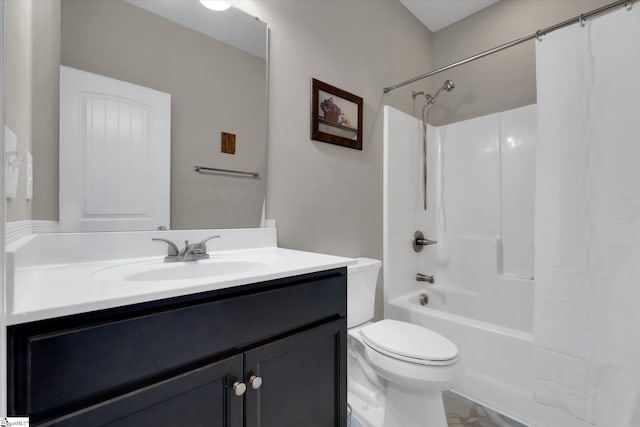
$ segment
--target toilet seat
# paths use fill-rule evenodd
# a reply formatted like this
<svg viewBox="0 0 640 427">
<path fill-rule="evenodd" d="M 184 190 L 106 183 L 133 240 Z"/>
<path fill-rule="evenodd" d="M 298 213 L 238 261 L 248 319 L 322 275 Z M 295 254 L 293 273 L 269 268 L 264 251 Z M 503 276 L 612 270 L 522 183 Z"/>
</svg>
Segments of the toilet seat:
<svg viewBox="0 0 640 427">
<path fill-rule="evenodd" d="M 443 336 L 426 328 L 408 323 L 389 319 L 385 319 L 363 327 L 360 332 L 364 343 L 372 349 L 394 359 L 422 365 L 437 366 L 447 366 L 455 364 L 458 360 L 458 349 L 452 342 Z"/>
</svg>

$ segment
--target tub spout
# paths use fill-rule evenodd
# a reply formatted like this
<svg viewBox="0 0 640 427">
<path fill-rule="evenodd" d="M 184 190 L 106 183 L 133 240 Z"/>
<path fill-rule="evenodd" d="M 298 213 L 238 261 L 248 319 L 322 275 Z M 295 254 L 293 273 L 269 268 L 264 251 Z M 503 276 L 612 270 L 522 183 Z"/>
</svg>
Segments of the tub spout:
<svg viewBox="0 0 640 427">
<path fill-rule="evenodd" d="M 416 276 L 416 281 L 419 281 L 431 283 L 433 284 L 434 283 L 434 279 L 433 275 L 426 275 L 419 273 L 417 273 Z"/>
</svg>

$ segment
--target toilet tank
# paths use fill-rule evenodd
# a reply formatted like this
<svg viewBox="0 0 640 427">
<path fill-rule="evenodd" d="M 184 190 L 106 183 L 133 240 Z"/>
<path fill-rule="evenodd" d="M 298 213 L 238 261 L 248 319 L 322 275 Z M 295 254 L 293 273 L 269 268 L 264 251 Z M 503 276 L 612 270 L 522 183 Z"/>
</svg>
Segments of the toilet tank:
<svg viewBox="0 0 640 427">
<path fill-rule="evenodd" d="M 367 258 L 357 258 L 357 264 L 347 266 L 347 324 L 348 328 L 364 323 L 373 318 L 374 314 L 376 285 L 378 275 L 381 264 L 381 261 Z"/>
</svg>

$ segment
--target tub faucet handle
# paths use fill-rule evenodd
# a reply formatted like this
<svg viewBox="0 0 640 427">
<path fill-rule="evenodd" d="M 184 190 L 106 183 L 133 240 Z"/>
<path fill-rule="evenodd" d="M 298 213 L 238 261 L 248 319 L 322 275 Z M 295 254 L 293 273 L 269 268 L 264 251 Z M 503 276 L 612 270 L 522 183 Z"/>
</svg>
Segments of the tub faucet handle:
<svg viewBox="0 0 640 427">
<path fill-rule="evenodd" d="M 419 252 L 424 248 L 422 247 L 427 246 L 437 244 L 437 241 L 425 238 L 423 233 L 419 231 L 416 231 L 413 236 L 412 245 L 415 252 Z"/>
<path fill-rule="evenodd" d="M 431 283 L 433 284 L 434 283 L 434 279 L 433 275 L 426 275 L 419 273 L 417 273 L 416 276 L 416 281 L 419 281 Z"/>
<path fill-rule="evenodd" d="M 416 244 L 422 246 L 426 246 L 435 244 L 439 243 L 437 241 L 424 238 L 425 239 L 416 239 Z"/>
</svg>

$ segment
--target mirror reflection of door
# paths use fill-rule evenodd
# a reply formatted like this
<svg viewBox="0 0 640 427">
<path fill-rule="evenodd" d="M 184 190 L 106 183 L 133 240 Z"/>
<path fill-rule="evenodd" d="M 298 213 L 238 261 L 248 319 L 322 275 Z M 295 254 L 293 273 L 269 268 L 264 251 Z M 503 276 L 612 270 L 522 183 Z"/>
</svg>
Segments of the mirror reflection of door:
<svg viewBox="0 0 640 427">
<path fill-rule="evenodd" d="M 119 231 L 150 230 L 169 226 L 170 204 L 170 139 L 171 95 L 141 86 L 68 67 L 60 66 L 60 231 Z"/>
<path fill-rule="evenodd" d="M 208 10 L 197 1 L 135 1 L 111 0 L 103 1 L 61 0 L 60 64 L 154 89 L 171 94 L 171 223 L 166 226 L 172 229 L 232 228 L 259 226 L 265 192 L 266 152 L 266 58 L 252 54 L 250 47 L 232 45 L 233 40 L 221 40 L 221 35 L 208 32 L 232 26 L 231 31 L 250 39 L 251 29 L 257 23 L 263 41 L 257 54 L 266 54 L 265 26 L 254 18 L 233 8 L 221 13 Z M 259 179 L 195 173 L 194 166 L 253 172 L 260 174 Z M 235 155 L 221 152 L 221 132 L 236 134 Z"/>
<path fill-rule="evenodd" d="M 233 7 L 222 13 L 208 10 L 197 0 L 166 1 L 150 0 L 21 0 L 5 2 L 6 48 L 2 51 L 5 65 L 5 98 L 6 124 L 16 135 L 16 158 L 27 158 L 27 152 L 33 155 L 33 198 L 26 189 L 29 180 L 27 163 L 24 159 L 18 168 L 16 197 L 6 201 L 6 218 L 9 228 L 31 227 L 33 221 L 37 221 L 39 230 L 59 231 L 59 156 L 66 156 L 59 152 L 59 70 L 62 65 L 154 89 L 171 95 L 171 109 L 170 222 L 158 221 L 149 226 L 153 229 L 163 224 L 172 229 L 241 228 L 260 226 L 266 183 L 266 116 L 267 25 L 256 18 Z M 194 173 L 195 165 L 222 169 L 257 172 L 259 178 Z M 235 155 L 221 151 L 221 136 L 223 132 L 236 135 Z M 82 204 L 80 199 L 64 199 L 63 204 Z"/>
</svg>

